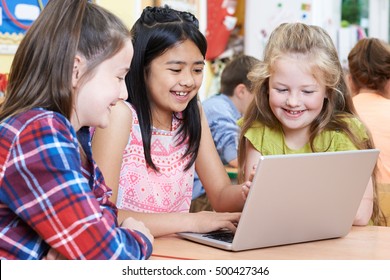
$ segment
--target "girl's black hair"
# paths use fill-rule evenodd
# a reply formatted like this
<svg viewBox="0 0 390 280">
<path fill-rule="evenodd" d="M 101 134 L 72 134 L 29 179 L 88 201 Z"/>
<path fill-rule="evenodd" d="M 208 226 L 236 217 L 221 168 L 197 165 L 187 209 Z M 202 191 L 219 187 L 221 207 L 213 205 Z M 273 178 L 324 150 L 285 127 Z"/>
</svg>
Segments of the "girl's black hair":
<svg viewBox="0 0 390 280">
<path fill-rule="evenodd" d="M 197 46 L 204 57 L 206 56 L 207 44 L 205 37 L 199 30 L 199 23 L 196 17 L 190 13 L 178 11 L 165 6 L 163 7 L 146 7 L 139 18 L 134 25 L 131 31 L 132 35 L 134 50 L 134 54 L 129 72 L 125 77 L 128 93 L 129 93 L 127 101 L 133 105 L 137 113 L 142 136 L 145 158 L 148 165 L 157 171 L 157 169 L 151 157 L 152 116 L 145 78 L 150 68 L 151 62 L 169 49 L 186 40 L 191 40 Z M 188 170 L 192 165 L 197 157 L 201 136 L 201 121 L 197 97 L 194 97 L 182 113 L 181 118 L 179 114 L 175 114 L 174 117 L 182 120 L 183 124 L 178 133 L 179 144 L 184 141 L 188 141 L 188 148 L 183 158 L 190 155 L 191 159 L 185 169 Z"/>
</svg>

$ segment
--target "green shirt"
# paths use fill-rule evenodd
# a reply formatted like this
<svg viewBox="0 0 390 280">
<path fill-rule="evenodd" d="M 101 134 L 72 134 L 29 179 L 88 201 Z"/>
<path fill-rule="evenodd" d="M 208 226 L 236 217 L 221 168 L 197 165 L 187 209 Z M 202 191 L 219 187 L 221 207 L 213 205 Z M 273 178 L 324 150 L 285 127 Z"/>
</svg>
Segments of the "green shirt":
<svg viewBox="0 0 390 280">
<path fill-rule="evenodd" d="M 310 143 L 306 143 L 302 148 L 295 150 L 291 149 L 285 144 L 283 131 L 280 128 L 272 129 L 264 125 L 258 121 L 255 121 L 245 134 L 245 136 L 258 151 L 263 155 L 288 154 L 309 153 L 313 152 L 310 146 Z M 317 152 L 324 152 L 354 150 L 358 149 L 349 138 L 348 135 L 341 131 L 333 131 L 325 130 L 318 135 L 314 140 L 314 146 Z M 357 118 L 345 118 L 345 120 L 351 128 L 362 141 L 369 139 L 364 126 Z"/>
</svg>

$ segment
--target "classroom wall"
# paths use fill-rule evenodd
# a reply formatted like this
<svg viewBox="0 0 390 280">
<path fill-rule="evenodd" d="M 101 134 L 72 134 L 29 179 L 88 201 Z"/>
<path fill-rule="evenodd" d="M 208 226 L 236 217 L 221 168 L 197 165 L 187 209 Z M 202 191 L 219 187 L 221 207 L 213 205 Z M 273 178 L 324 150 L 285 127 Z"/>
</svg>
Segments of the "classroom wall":
<svg viewBox="0 0 390 280">
<path fill-rule="evenodd" d="M 9 70 L 13 59 L 13 55 L 0 55 L 0 73 L 9 73 Z"/>
<path fill-rule="evenodd" d="M 130 28 L 138 17 L 141 11 L 141 7 L 144 3 L 142 2 L 151 2 L 153 1 L 131 0 L 114 0 L 116 1 L 108 0 L 96 0 L 95 2 L 103 7 L 104 7 L 112 12 L 122 19 L 126 25 Z"/>
</svg>

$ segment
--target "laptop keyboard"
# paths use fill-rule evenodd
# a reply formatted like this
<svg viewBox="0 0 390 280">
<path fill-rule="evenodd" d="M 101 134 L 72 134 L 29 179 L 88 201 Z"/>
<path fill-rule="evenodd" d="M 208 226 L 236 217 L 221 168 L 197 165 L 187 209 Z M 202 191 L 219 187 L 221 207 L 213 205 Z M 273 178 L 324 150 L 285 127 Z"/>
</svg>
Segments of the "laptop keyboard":
<svg viewBox="0 0 390 280">
<path fill-rule="evenodd" d="M 226 242 L 231 243 L 233 242 L 234 234 L 233 232 L 229 231 L 216 231 L 218 232 L 213 232 L 206 234 L 202 235 L 205 237 L 217 240 Z"/>
</svg>

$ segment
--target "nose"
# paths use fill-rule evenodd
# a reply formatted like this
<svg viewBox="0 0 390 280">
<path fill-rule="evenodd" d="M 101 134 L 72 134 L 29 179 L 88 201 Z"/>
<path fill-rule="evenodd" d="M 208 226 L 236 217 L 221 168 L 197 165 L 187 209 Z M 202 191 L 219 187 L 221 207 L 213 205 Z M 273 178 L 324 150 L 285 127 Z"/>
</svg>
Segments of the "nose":
<svg viewBox="0 0 390 280">
<path fill-rule="evenodd" d="M 128 96 L 128 93 L 127 88 L 125 83 L 123 82 L 121 85 L 120 89 L 119 98 L 119 99 L 123 100 L 127 100 Z"/>
<path fill-rule="evenodd" d="M 296 107 L 300 105 L 300 97 L 299 93 L 291 92 L 287 95 L 286 101 L 286 105 L 290 107 Z"/>
<path fill-rule="evenodd" d="M 192 73 L 189 71 L 183 71 L 183 75 L 181 77 L 181 81 L 180 79 L 179 83 L 181 86 L 192 87 L 194 85 L 195 81 L 195 80 Z"/>
</svg>

